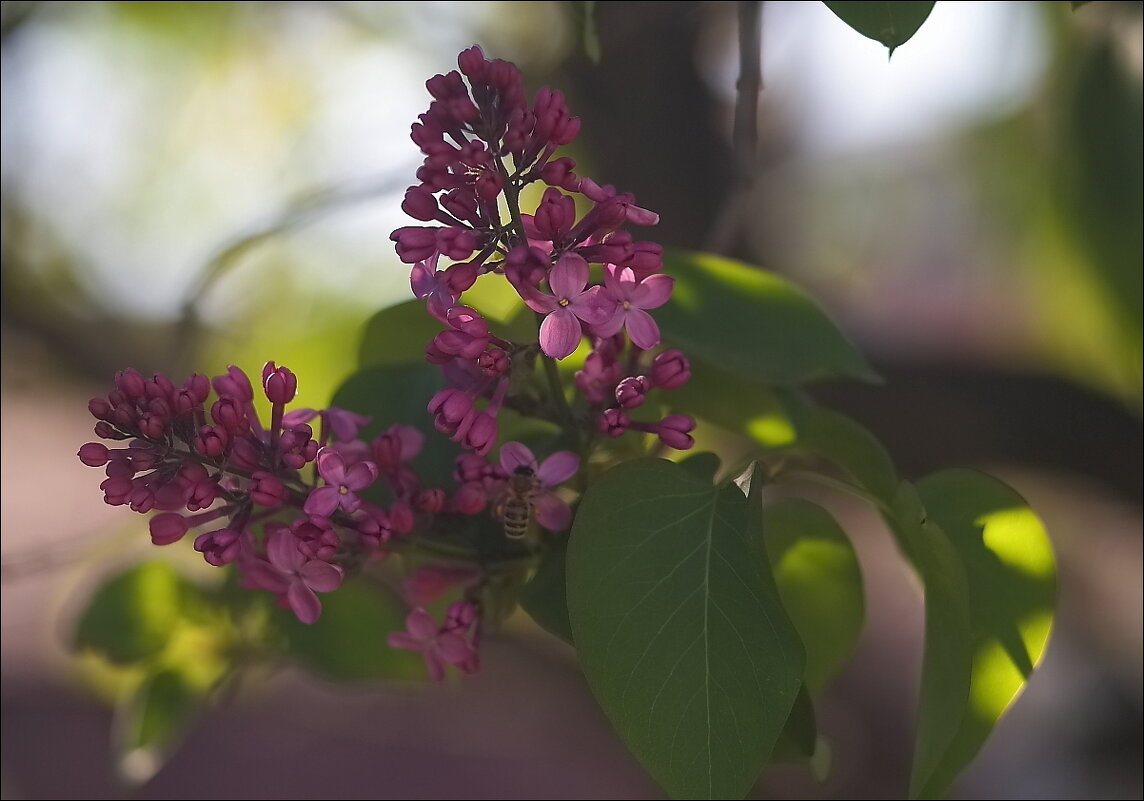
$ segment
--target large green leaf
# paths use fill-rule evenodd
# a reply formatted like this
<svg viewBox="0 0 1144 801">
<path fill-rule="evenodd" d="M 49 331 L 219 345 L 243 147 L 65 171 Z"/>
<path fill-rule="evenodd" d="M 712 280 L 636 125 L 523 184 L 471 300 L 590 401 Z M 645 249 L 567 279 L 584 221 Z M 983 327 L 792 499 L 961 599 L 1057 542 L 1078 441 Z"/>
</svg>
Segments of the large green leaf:
<svg viewBox="0 0 1144 801">
<path fill-rule="evenodd" d="M 877 378 L 862 356 L 815 302 L 801 290 L 776 275 L 743 263 L 707 254 L 670 251 L 664 254 L 664 271 L 676 278 L 671 300 L 654 312 L 665 340 L 691 355 L 759 383 L 790 384 L 831 376 L 846 376 L 869 380 Z"/>
<path fill-rule="evenodd" d="M 1000 716 L 1014 701 L 1043 654 L 1049 634 L 1055 602 L 1055 560 L 1043 526 L 1021 496 L 999 480 L 971 470 L 945 470 L 921 480 L 916 487 L 928 522 L 922 526 L 923 532 L 936 524 L 947 540 L 964 571 L 968 597 L 950 602 L 939 593 L 930 601 L 930 576 L 923 567 L 927 582 L 927 641 L 917 749 L 910 792 L 917 798 L 944 795 L 958 773 L 975 756 Z M 964 643 L 963 616 L 968 611 L 970 642 Z M 969 650 L 955 656 L 939 653 L 954 646 Z M 944 607 L 934 610 L 934 628 L 930 627 L 930 605 L 939 603 Z M 929 680 L 929 673 L 936 671 L 944 678 Z"/>
<path fill-rule="evenodd" d="M 167 562 L 155 560 L 141 563 L 117 575 L 98 589 L 81 615 L 74 636 L 74 644 L 77 649 L 93 649 L 115 663 L 132 664 L 155 657 L 165 649 L 180 620 L 193 608 L 204 603 L 200 590 L 181 576 Z"/>
<path fill-rule="evenodd" d="M 570 539 L 567 565 L 569 614 L 580 661 L 594 694 L 630 749 L 673 798 L 741 798 L 750 790 L 787 721 L 802 680 L 804 656 L 797 634 L 778 598 L 762 542 L 761 479 L 756 465 L 748 498 L 733 484 L 714 486 L 677 464 L 651 458 L 624 463 L 598 479 L 582 498 Z"/>
<path fill-rule="evenodd" d="M 428 313 L 424 303 L 419 300 L 411 300 L 382 309 L 373 315 L 365 325 L 360 345 L 358 362 L 361 367 L 377 365 L 412 364 L 424 362 L 425 346 L 429 340 L 446 327 Z"/>
<path fill-rule="evenodd" d="M 862 578 L 856 554 L 850 541 L 828 512 L 810 501 L 793 498 L 768 503 L 764 508 L 763 523 L 768 554 L 782 601 L 806 648 L 805 680 L 812 691 L 820 690 L 854 649 L 864 621 L 864 598 Z"/>
<path fill-rule="evenodd" d="M 888 1 L 848 0 L 841 2 L 832 2 L 828 0 L 825 4 L 837 16 L 858 33 L 881 43 L 889 49 L 891 55 L 896 48 L 910 39 L 927 19 L 934 5 L 933 1 L 901 0 Z"/>
<path fill-rule="evenodd" d="M 367 367 L 350 376 L 335 393 L 331 401 L 332 405 L 371 417 L 371 422 L 361 430 L 359 437 L 368 441 L 395 423 L 411 426 L 425 434 L 425 443 L 421 454 L 413 460 L 412 465 L 427 486 L 452 487 L 451 478 L 454 457 L 461 452 L 460 447 L 435 430 L 426 408 L 432 395 L 444 386 L 444 380 L 437 368 L 424 362 L 403 364 L 384 364 Z"/>
<path fill-rule="evenodd" d="M 322 616 L 312 625 L 303 624 L 287 610 L 279 610 L 275 619 L 280 631 L 285 637 L 289 653 L 319 674 L 334 680 L 353 681 L 376 679 L 417 679 L 424 675 L 421 659 L 412 651 L 389 648 L 385 638 L 391 632 L 403 630 L 407 611 L 403 603 L 389 591 L 358 580 L 345 583 L 335 592 L 322 595 Z"/>
</svg>

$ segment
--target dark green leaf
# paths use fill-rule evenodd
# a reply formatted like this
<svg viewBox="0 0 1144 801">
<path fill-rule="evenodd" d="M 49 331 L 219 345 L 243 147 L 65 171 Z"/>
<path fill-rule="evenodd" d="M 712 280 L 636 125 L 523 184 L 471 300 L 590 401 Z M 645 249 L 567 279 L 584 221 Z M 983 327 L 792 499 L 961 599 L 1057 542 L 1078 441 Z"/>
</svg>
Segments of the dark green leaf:
<svg viewBox="0 0 1144 801">
<path fill-rule="evenodd" d="M 319 674 L 333 680 L 352 681 L 375 679 L 417 679 L 424 676 L 424 669 L 417 654 L 407 650 L 390 648 L 385 641 L 389 633 L 404 630 L 407 609 L 397 597 L 388 591 L 359 580 L 347 582 L 334 592 L 321 595 L 322 615 L 313 625 L 302 624 L 288 610 L 276 610 L 276 624 L 286 640 L 289 653 Z"/>
<path fill-rule="evenodd" d="M 410 463 L 427 486 L 452 487 L 451 475 L 455 456 L 461 452 L 460 447 L 435 430 L 426 408 L 431 396 L 445 384 L 438 368 L 424 362 L 405 364 L 387 364 L 368 367 L 350 376 L 335 393 L 330 404 L 372 417 L 371 422 L 361 430 L 360 438 L 368 441 L 395 423 L 411 426 L 425 434 L 424 450 Z"/>
<path fill-rule="evenodd" d="M 176 625 L 190 607 L 203 602 L 199 589 L 182 577 L 166 562 L 156 560 L 141 563 L 114 577 L 97 590 L 80 617 L 74 637 L 74 644 L 77 649 L 93 649 L 115 663 L 126 664 L 137 663 L 157 655 L 165 648 Z"/>
<path fill-rule="evenodd" d="M 1088 4 L 1091 0 L 1071 0 L 1071 6 L 1074 11 L 1079 8 L 1083 6 Z"/>
<path fill-rule="evenodd" d="M 914 797 L 934 797 L 945 793 L 958 773 L 975 757 L 994 725 L 1021 690 L 1045 650 L 1055 604 L 1055 561 L 1043 526 L 1019 494 L 995 478 L 971 470 L 946 470 L 919 481 L 917 489 L 930 525 L 940 526 L 964 570 L 969 597 L 957 600 L 957 610 L 941 609 L 941 623 L 932 633 L 928 624 L 930 602 L 927 597 L 926 672 L 939 671 L 945 678 L 923 683 L 918 746 L 911 786 Z M 930 655 L 931 649 L 949 650 L 947 642 L 931 644 L 931 639 L 951 640 L 964 648 L 963 605 L 968 607 L 971 637 L 966 654 L 958 654 L 949 665 L 950 655 Z M 921 739 L 921 730 L 932 732 L 926 740 Z"/>
<path fill-rule="evenodd" d="M 884 503 L 891 504 L 898 490 L 898 478 L 892 460 L 881 444 L 868 430 L 843 414 L 818 406 L 811 406 L 794 415 L 798 439 L 795 447 L 813 452 L 836 464 L 860 487 Z"/>
<path fill-rule="evenodd" d="M 765 505 L 763 523 L 768 553 L 781 599 L 803 642 L 806 652 L 805 680 L 812 691 L 820 690 L 850 654 L 860 634 L 864 620 L 864 598 L 862 578 L 856 554 L 850 541 L 828 512 L 810 501 L 791 498 L 776 501 Z"/>
<path fill-rule="evenodd" d="M 117 713 L 114 743 L 120 775 L 130 784 L 138 785 L 150 780 L 161 767 L 193 719 L 201 701 L 201 695 L 177 670 L 163 669 L 146 678 L 137 690 L 125 699 Z"/>
<path fill-rule="evenodd" d="M 424 303 L 419 300 L 409 300 L 380 310 L 366 323 L 360 345 L 358 362 L 361 367 L 377 365 L 413 364 L 424 363 L 425 343 L 446 327 L 428 313 Z"/>
<path fill-rule="evenodd" d="M 713 482 L 720 466 L 720 459 L 716 454 L 709 452 L 699 452 L 690 454 L 678 462 L 680 466 L 687 470 L 698 478 L 709 482 Z"/>
<path fill-rule="evenodd" d="M 536 572 L 525 586 L 520 597 L 520 604 L 536 623 L 550 633 L 572 645 L 573 639 L 568 610 L 566 590 L 566 570 L 567 536 L 562 536 L 543 557 Z"/>
<path fill-rule="evenodd" d="M 899 0 L 874 2 L 865 0 L 846 0 L 842 2 L 825 2 L 832 12 L 858 33 L 879 42 L 889 48 L 891 56 L 896 48 L 910 39 L 927 19 L 935 2 L 920 2 L 913 0 Z"/>
<path fill-rule="evenodd" d="M 760 383 L 791 384 L 829 376 L 848 376 L 868 380 L 877 378 L 863 358 L 815 302 L 799 289 L 775 275 L 742 263 L 708 254 L 669 251 L 664 256 L 664 270 L 676 279 L 671 300 L 655 312 L 665 341 L 684 349 L 689 355 Z"/>
<path fill-rule="evenodd" d="M 772 762 L 801 762 L 810 760 L 814 756 L 818 737 L 817 726 L 813 704 L 810 693 L 804 683 L 799 691 L 789 717 L 776 743 L 772 756 Z"/>
<path fill-rule="evenodd" d="M 568 555 L 568 602 L 573 634 L 582 666 L 597 699 L 631 750 L 671 796 L 679 798 L 742 798 L 752 787 L 786 722 L 802 681 L 804 657 L 798 637 L 778 598 L 762 544 L 761 477 L 755 467 L 748 499 L 733 483 L 715 487 L 674 463 L 650 458 L 626 462 L 595 481 L 581 501 L 571 536 Z"/>
</svg>

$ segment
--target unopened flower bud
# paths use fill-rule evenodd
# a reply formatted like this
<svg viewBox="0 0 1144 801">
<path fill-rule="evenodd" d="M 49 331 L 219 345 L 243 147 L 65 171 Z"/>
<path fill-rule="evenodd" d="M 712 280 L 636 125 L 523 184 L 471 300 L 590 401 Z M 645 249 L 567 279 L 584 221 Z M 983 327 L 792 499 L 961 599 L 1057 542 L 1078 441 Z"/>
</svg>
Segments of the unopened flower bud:
<svg viewBox="0 0 1144 801">
<path fill-rule="evenodd" d="M 677 349 L 668 349 L 656 355 L 652 362 L 649 379 L 653 385 L 667 389 L 677 388 L 688 381 L 691 377 L 689 362 L 682 352 Z"/>
</svg>

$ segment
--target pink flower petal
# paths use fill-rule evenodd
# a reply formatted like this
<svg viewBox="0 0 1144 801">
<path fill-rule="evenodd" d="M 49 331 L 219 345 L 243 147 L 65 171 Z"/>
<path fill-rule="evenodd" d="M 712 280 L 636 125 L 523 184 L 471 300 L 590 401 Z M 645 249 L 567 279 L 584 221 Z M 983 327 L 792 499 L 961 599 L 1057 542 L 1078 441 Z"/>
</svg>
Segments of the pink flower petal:
<svg viewBox="0 0 1144 801">
<path fill-rule="evenodd" d="M 468 659 L 471 653 L 471 646 L 465 638 L 456 632 L 445 632 L 440 635 L 437 641 L 438 651 L 444 660 L 452 664 L 459 664 Z"/>
<path fill-rule="evenodd" d="M 670 297 L 673 288 L 674 278 L 663 274 L 654 274 L 644 279 L 632 292 L 630 298 L 633 306 L 643 309 L 652 309 L 663 305 Z"/>
<path fill-rule="evenodd" d="M 551 531 L 561 531 L 567 529 L 571 522 L 571 511 L 568 505 L 551 491 L 541 491 L 536 494 L 532 500 L 536 513 L 535 518 L 540 525 Z"/>
<path fill-rule="evenodd" d="M 589 266 L 582 256 L 572 253 L 564 253 L 550 271 L 548 277 L 549 284 L 553 294 L 557 300 L 564 298 L 571 299 L 583 292 L 589 277 Z"/>
<path fill-rule="evenodd" d="M 550 313 L 561 307 L 559 305 L 556 298 L 551 295 L 541 292 L 534 287 L 525 286 L 523 287 L 517 287 L 518 292 L 528 307 L 536 312 L 545 314 Z"/>
<path fill-rule="evenodd" d="M 592 325 L 596 325 L 604 322 L 613 316 L 618 305 L 615 299 L 600 286 L 595 286 L 571 300 L 570 306 L 576 316 Z"/>
<path fill-rule="evenodd" d="M 602 322 L 593 325 L 593 331 L 597 336 L 604 337 L 609 337 L 619 332 L 623 326 L 626 318 L 627 313 L 621 304 L 616 304 L 610 316 Z"/>
<path fill-rule="evenodd" d="M 417 455 L 422 449 L 426 435 L 417 429 L 407 425 L 393 424 L 387 433 L 396 436 L 401 444 L 401 461 L 408 461 Z"/>
<path fill-rule="evenodd" d="M 627 332 L 633 344 L 642 349 L 651 349 L 660 343 L 660 333 L 658 327 L 653 318 L 646 312 L 637 308 L 632 308 L 627 311 L 626 324 Z"/>
<path fill-rule="evenodd" d="M 499 455 L 500 466 L 505 473 L 512 475 L 518 467 L 528 467 L 536 471 L 536 460 L 529 448 L 518 442 L 509 442 L 502 445 Z"/>
<path fill-rule="evenodd" d="M 435 648 L 428 648 L 423 651 L 422 655 L 427 671 L 435 682 L 442 682 L 445 677 L 445 670 L 444 663 Z"/>
<path fill-rule="evenodd" d="M 410 635 L 422 641 L 432 640 L 437 635 L 438 625 L 423 608 L 419 607 L 411 611 L 406 619 L 406 629 Z"/>
<path fill-rule="evenodd" d="M 546 316 L 541 325 L 539 335 L 539 341 L 541 348 L 545 354 L 552 358 L 561 359 L 565 358 L 574 352 L 580 341 L 582 334 L 582 329 L 579 318 L 568 308 L 559 308 Z"/>
<path fill-rule="evenodd" d="M 311 560 L 300 568 L 299 573 L 306 585 L 316 592 L 330 592 L 337 589 L 341 584 L 343 577 L 342 571 L 339 567 L 320 560 Z"/>
<path fill-rule="evenodd" d="M 554 453 L 547 457 L 536 472 L 536 476 L 542 486 L 549 487 L 562 483 L 575 474 L 579 467 L 579 458 L 574 452 L 565 450 Z"/>
<path fill-rule="evenodd" d="M 245 579 L 252 588 L 264 589 L 276 593 L 285 592 L 290 583 L 289 579 L 280 571 L 261 558 L 249 558 L 241 561 L 241 570 Z"/>
<path fill-rule="evenodd" d="M 387 637 L 387 643 L 389 647 L 421 651 L 424 647 L 424 641 L 413 637 L 405 632 L 392 632 Z"/>
<path fill-rule="evenodd" d="M 332 486 L 323 486 L 311 490 L 304 504 L 303 508 L 306 514 L 326 518 L 333 514 L 339 505 L 341 496 L 336 487 Z"/>
<path fill-rule="evenodd" d="M 360 490 L 366 488 L 376 480 L 379 471 L 376 465 L 371 461 L 363 461 L 355 464 L 346 471 L 344 483 L 349 489 L 356 490 Z"/>
<path fill-rule="evenodd" d="M 318 453 L 316 459 L 319 474 L 327 483 L 338 485 L 345 483 L 345 466 L 343 458 L 339 452 L 332 448 L 322 448 Z"/>
<path fill-rule="evenodd" d="M 313 624 L 321 615 L 321 603 L 313 591 L 299 579 L 290 583 L 287 593 L 287 600 L 291 609 L 300 621 L 306 624 Z"/>
<path fill-rule="evenodd" d="M 271 565 L 284 573 L 291 574 L 301 567 L 307 558 L 297 547 L 297 538 L 288 530 L 280 529 L 271 534 L 267 542 L 267 555 Z"/>
</svg>

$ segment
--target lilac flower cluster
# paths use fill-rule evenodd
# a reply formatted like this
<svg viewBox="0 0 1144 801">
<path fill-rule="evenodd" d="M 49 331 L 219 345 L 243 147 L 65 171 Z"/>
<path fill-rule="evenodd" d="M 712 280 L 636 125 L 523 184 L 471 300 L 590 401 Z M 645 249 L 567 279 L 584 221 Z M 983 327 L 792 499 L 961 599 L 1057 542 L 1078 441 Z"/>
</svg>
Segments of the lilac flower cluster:
<svg viewBox="0 0 1144 801">
<path fill-rule="evenodd" d="M 391 234 L 400 258 L 412 266 L 410 286 L 432 316 L 447 326 L 426 345 L 426 359 L 441 366 L 451 385 L 435 395 L 428 406 L 437 428 L 479 456 L 488 452 L 497 437 L 496 415 L 508 399 L 510 373 L 531 361 L 513 357 L 537 348 L 546 357 L 559 360 L 569 357 L 587 336 L 591 349 L 574 382 L 584 399 L 585 414 L 597 431 L 613 437 L 632 429 L 656 434 L 669 447 L 684 449 L 692 446 L 693 417 L 675 414 L 653 423 L 632 421 L 627 411 L 641 404 L 649 389 L 677 387 L 689 378 L 688 360 L 677 350 L 663 351 L 648 362 L 645 353 L 660 345 L 660 330 L 649 311 L 662 306 L 672 294 L 673 278 L 662 273 L 662 247 L 653 242 L 635 240 L 623 225 L 655 225 L 659 216 L 636 205 L 634 197 L 575 174 L 575 160 L 554 155 L 579 132 L 579 118 L 571 117 L 560 92 L 543 87 L 528 104 L 519 70 L 508 62 L 487 59 L 476 45 L 459 54 L 458 69 L 426 82 L 433 102 L 412 127 L 412 138 L 425 157 L 402 207 L 414 219 L 434 225 L 400 227 Z M 539 319 L 537 337 L 530 343 L 510 342 L 493 335 L 485 318 L 461 302 L 462 294 L 488 273 L 503 277 Z M 520 191 L 539 180 L 547 187 L 532 214 L 521 212 Z M 558 387 L 549 387 L 549 401 L 554 408 L 564 402 Z M 575 197 L 592 206 L 578 220 Z M 453 262 L 442 270 L 442 258 Z M 592 265 L 599 265 L 595 283 Z"/>
<path fill-rule="evenodd" d="M 339 408 L 285 410 L 296 394 L 297 379 L 289 369 L 268 362 L 262 370 L 262 391 L 271 406 L 270 425 L 264 425 L 254 405 L 254 390 L 248 376 L 235 366 L 212 380 L 196 374 L 177 385 L 161 373 L 149 378 L 130 368 L 115 376 L 115 388 L 107 397 L 90 400 L 97 435 L 122 447 L 92 441 L 79 448 L 79 459 L 88 466 L 104 468 L 107 477 L 101 486 L 107 504 L 124 505 L 139 513 L 156 512 L 149 524 L 153 543 L 164 546 L 179 541 L 192 529 L 206 529 L 195 538 L 194 546 L 212 566 L 236 565 L 245 587 L 271 591 L 305 623 L 316 621 L 322 609 L 316 593 L 333 591 L 368 560 L 401 549 L 403 536 L 416 529 L 431 530 L 435 515 L 476 515 L 502 492 L 508 478 L 505 470 L 469 453 L 458 458 L 453 489 L 425 486 L 409 464 L 424 446 L 421 432 L 396 423 L 367 443 L 357 436 L 369 419 Z M 554 510 L 537 522 L 567 524 L 571 514 L 564 502 L 546 490 L 543 502 Z M 361 495 L 381 479 L 393 500 L 387 505 L 375 504 Z M 532 458 L 523 445 L 506 443 L 501 458 Z M 562 460 L 561 481 L 578 468 L 578 459 L 569 453 Z M 317 436 L 309 423 L 320 420 Z M 215 399 L 207 404 L 213 386 Z"/>
<path fill-rule="evenodd" d="M 533 530 L 563 531 L 572 524 L 572 510 L 557 488 L 578 473 L 596 438 L 636 431 L 655 434 L 666 447 L 688 449 L 695 421 L 681 413 L 646 422 L 628 417 L 653 389 L 677 388 L 691 377 L 688 362 L 680 350 L 658 350 L 661 332 L 650 312 L 667 302 L 674 288 L 657 243 L 635 240 L 622 226 L 656 224 L 657 215 L 636 205 L 633 196 L 576 175 L 574 160 L 555 155 L 580 129 L 559 92 L 542 88 L 528 104 L 518 69 L 473 47 L 459 54 L 460 69 L 428 80 L 432 104 L 413 126 L 412 137 L 426 157 L 402 205 L 407 214 L 430 225 L 400 228 L 392 234 L 400 258 L 411 266 L 411 290 L 443 328 L 425 345 L 426 360 L 440 367 L 447 384 L 427 401 L 434 429 L 461 445 L 449 487 L 430 486 L 411 465 L 425 444 L 420 430 L 396 423 L 367 442 L 358 435 L 370 419 L 336 407 L 287 409 L 298 391 L 295 374 L 270 362 L 262 369 L 260 390 L 271 407 L 268 425 L 257 414 L 253 384 L 237 366 L 212 379 L 195 374 L 178 385 L 160 373 L 148 378 L 131 368 L 116 374 L 114 391 L 89 403 L 97 435 L 119 447 L 91 441 L 78 450 L 82 463 L 105 470 L 104 501 L 149 514 L 152 541 L 171 545 L 195 529 L 194 547 L 210 565 L 236 567 L 243 587 L 271 592 L 304 623 L 314 623 L 322 613 L 318 593 L 332 592 L 373 558 L 415 551 L 437 559 L 414 569 L 403 588 L 411 609 L 404 632 L 390 634 L 388 644 L 421 652 L 430 675 L 440 680 L 449 664 L 466 673 L 477 670 L 483 588 L 497 580 L 475 533 L 473 553 L 450 550 L 450 533 L 481 530 L 458 519 L 489 513 L 501 522 L 513 570 L 528 572 L 549 541 Z M 483 315 L 460 300 L 478 279 L 506 281 L 536 317 L 536 335 L 526 343 L 496 336 Z M 579 452 L 559 450 L 538 458 L 521 442 L 504 442 L 495 461 L 488 458 L 498 439 L 497 414 L 503 406 L 558 423 Z M 569 405 L 555 363 L 577 351 L 586 339 L 590 347 L 573 380 L 578 397 Z M 439 626 L 424 608 L 446 590 L 460 590 Z M 531 215 L 520 211 L 521 190 L 538 181 L 547 186 Z M 589 209 L 577 217 L 577 196 Z"/>
</svg>

